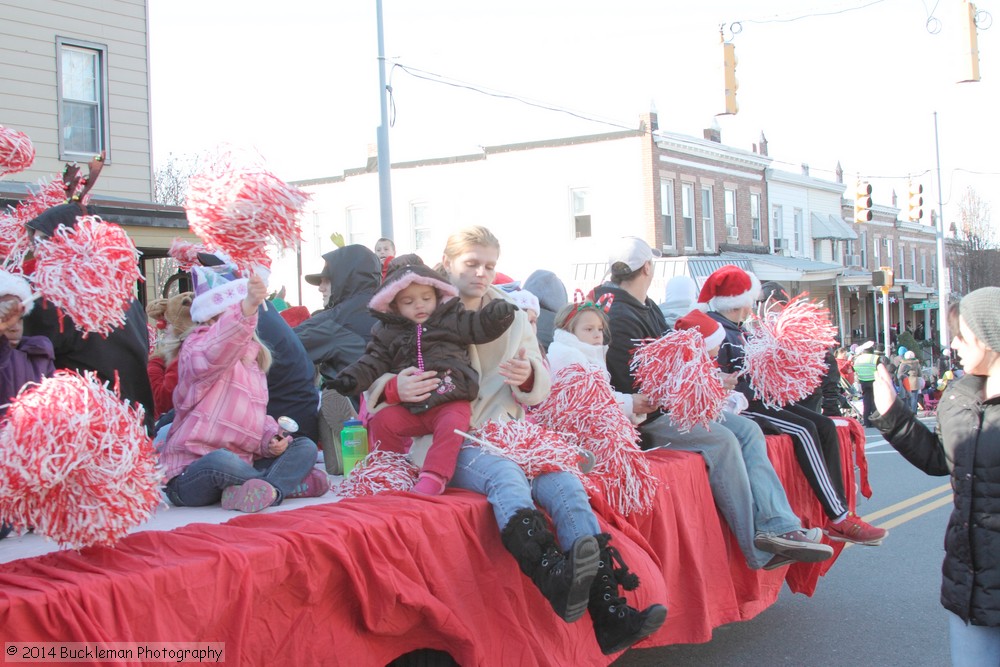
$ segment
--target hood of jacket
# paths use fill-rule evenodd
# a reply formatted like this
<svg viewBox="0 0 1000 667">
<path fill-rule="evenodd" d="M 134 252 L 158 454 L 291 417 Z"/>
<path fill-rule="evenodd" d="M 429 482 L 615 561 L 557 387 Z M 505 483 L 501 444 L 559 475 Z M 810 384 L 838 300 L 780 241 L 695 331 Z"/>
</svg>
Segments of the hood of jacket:
<svg viewBox="0 0 1000 667">
<path fill-rule="evenodd" d="M 329 308 L 346 299 L 359 294 L 371 295 L 378 289 L 381 281 L 381 265 L 376 255 L 367 247 L 359 245 L 348 245 L 323 254 L 324 266 L 320 275 L 330 281 L 330 296 L 324 307 Z"/>
<path fill-rule="evenodd" d="M 566 287 L 554 272 L 544 270 L 535 270 L 527 279 L 522 286 L 524 290 L 529 291 L 537 297 L 542 308 L 550 311 L 557 312 L 569 302 Z"/>
</svg>

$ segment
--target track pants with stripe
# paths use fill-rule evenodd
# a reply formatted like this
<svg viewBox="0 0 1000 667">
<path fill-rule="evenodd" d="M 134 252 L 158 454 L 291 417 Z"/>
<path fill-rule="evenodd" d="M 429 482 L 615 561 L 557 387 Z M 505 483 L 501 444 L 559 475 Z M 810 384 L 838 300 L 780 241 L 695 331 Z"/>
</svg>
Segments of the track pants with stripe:
<svg viewBox="0 0 1000 667">
<path fill-rule="evenodd" d="M 837 519 L 848 511 L 841 470 L 840 444 L 835 424 L 827 417 L 798 405 L 787 406 L 783 409 L 768 408 L 758 401 L 753 401 L 743 415 L 770 425 L 791 437 L 797 460 L 805 476 L 827 515 L 831 519 Z"/>
</svg>

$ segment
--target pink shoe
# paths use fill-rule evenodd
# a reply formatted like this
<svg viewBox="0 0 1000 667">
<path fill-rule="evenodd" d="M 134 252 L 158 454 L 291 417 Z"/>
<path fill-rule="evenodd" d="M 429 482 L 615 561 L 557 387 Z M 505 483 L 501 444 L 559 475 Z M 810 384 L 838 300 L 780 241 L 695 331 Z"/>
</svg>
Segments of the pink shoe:
<svg viewBox="0 0 1000 667">
<path fill-rule="evenodd" d="M 287 494 L 286 498 L 310 498 L 323 496 L 330 488 L 329 478 L 324 472 L 314 467 L 302 481 L 291 493 Z"/>
<path fill-rule="evenodd" d="M 267 482 L 261 479 L 251 479 L 241 485 L 229 486 L 223 490 L 221 501 L 223 509 L 252 513 L 257 512 L 270 506 L 276 501 L 278 494 L 277 489 Z"/>
<path fill-rule="evenodd" d="M 434 496 L 441 495 L 444 491 L 446 487 L 446 481 L 438 475 L 434 473 L 425 472 L 420 474 L 416 483 L 411 490 L 414 493 L 425 495 Z"/>
</svg>

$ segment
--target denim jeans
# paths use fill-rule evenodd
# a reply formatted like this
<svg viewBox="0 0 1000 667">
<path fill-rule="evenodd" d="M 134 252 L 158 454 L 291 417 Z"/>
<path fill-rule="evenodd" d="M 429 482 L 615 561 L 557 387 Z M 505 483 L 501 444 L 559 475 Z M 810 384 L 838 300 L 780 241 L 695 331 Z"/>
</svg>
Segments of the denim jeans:
<svg viewBox="0 0 1000 667">
<path fill-rule="evenodd" d="M 979 626 L 968 624 L 952 612 L 948 612 L 952 667 L 971 667 L 1000 666 L 1000 627 Z"/>
<path fill-rule="evenodd" d="M 465 446 L 459 452 L 455 472 L 449 486 L 470 490 L 485 495 L 493 508 L 498 527 L 503 529 L 518 510 L 540 507 L 551 517 L 560 546 L 567 551 L 579 537 L 599 534 L 600 527 L 589 503 L 589 499 L 579 479 L 569 472 L 545 473 L 529 483 L 522 469 L 513 461 L 487 452 L 476 446 Z"/>
<path fill-rule="evenodd" d="M 167 481 L 166 492 L 169 500 L 176 506 L 206 506 L 220 502 L 223 490 L 227 487 L 241 484 L 250 479 L 264 479 L 278 490 L 277 504 L 300 484 L 316 462 L 317 446 L 308 437 L 296 437 L 283 454 L 273 458 L 258 459 L 252 466 L 227 449 L 218 449 L 205 455 L 188 465 L 182 473 Z"/>
<path fill-rule="evenodd" d="M 650 424 L 639 425 L 639 429 L 657 445 L 675 450 L 697 452 L 704 458 L 715 503 L 734 535 L 749 567 L 759 570 L 773 555 L 753 547 L 753 538 L 758 531 L 780 534 L 801 528 L 801 522 L 791 509 L 784 489 L 767 455 L 764 434 L 752 420 L 726 411 L 724 422 L 711 424 L 709 428 L 696 427 L 687 433 L 682 433 L 670 423 L 668 415 L 661 416 Z"/>
</svg>

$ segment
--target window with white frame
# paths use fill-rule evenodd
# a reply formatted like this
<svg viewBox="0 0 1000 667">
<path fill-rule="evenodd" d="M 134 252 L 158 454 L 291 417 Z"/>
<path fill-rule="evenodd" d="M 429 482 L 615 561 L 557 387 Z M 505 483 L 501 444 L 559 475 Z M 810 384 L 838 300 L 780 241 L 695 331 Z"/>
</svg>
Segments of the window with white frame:
<svg viewBox="0 0 1000 667">
<path fill-rule="evenodd" d="M 724 194 L 725 222 L 727 229 L 727 236 L 734 238 L 738 237 L 738 233 L 736 209 L 736 190 L 725 189 Z"/>
<path fill-rule="evenodd" d="M 881 259 L 883 255 L 882 240 L 880 237 L 875 236 L 873 239 L 873 269 L 877 269 L 882 266 Z"/>
<path fill-rule="evenodd" d="M 762 241 L 761 216 L 760 207 L 761 199 L 759 193 L 750 193 L 750 209 L 752 236 L 752 241 Z"/>
<path fill-rule="evenodd" d="M 366 230 L 365 219 L 365 210 L 360 207 L 349 207 L 346 210 L 345 220 L 347 233 L 346 243 L 350 244 L 364 244 Z"/>
<path fill-rule="evenodd" d="M 868 231 L 862 231 L 859 235 L 860 264 L 862 268 L 868 268 Z"/>
<path fill-rule="evenodd" d="M 703 235 L 703 249 L 707 252 L 713 252 L 715 247 L 714 236 L 714 220 L 713 191 L 711 186 L 703 186 L 701 190 L 701 195 Z"/>
<path fill-rule="evenodd" d="M 575 188 L 571 190 L 572 211 L 574 223 L 574 234 L 575 238 L 585 238 L 592 236 L 592 226 L 590 208 L 590 190 L 587 188 Z"/>
<path fill-rule="evenodd" d="M 927 257 L 926 253 L 921 253 L 921 276 L 920 281 L 922 285 L 927 285 Z"/>
<path fill-rule="evenodd" d="M 782 248 L 784 234 L 783 229 L 783 208 L 779 205 L 772 205 L 772 215 L 771 230 L 772 236 L 775 242 L 774 247 L 776 250 Z"/>
<path fill-rule="evenodd" d="M 905 250 L 901 245 L 898 249 L 898 273 L 897 275 L 899 279 L 905 279 Z"/>
<path fill-rule="evenodd" d="M 430 244 L 432 241 L 432 225 L 430 208 L 428 203 L 424 202 L 415 202 L 410 204 L 410 213 L 411 223 L 414 234 L 414 251 L 418 252 L 422 250 L 430 250 Z"/>
<path fill-rule="evenodd" d="M 693 184 L 687 183 L 682 183 L 682 215 L 685 237 L 685 248 L 691 250 L 695 249 L 694 195 L 694 188 Z"/>
<path fill-rule="evenodd" d="M 793 243 L 794 251 L 798 253 L 803 252 L 804 236 L 804 218 L 802 209 L 795 208 L 793 211 L 793 235 L 794 233 Z"/>
<path fill-rule="evenodd" d="M 85 156 L 89 159 L 107 149 L 108 125 L 107 46 L 59 37 L 57 41 L 57 90 L 60 155 L 65 157 Z"/>
<path fill-rule="evenodd" d="M 883 241 L 885 248 L 884 256 L 885 266 L 892 267 L 893 261 L 893 242 L 891 238 L 885 237 Z"/>
<path fill-rule="evenodd" d="M 674 217 L 675 213 L 674 202 L 674 182 L 670 179 L 660 179 L 660 186 L 661 214 L 661 222 L 663 230 L 663 247 L 672 249 L 676 246 Z"/>
<path fill-rule="evenodd" d="M 917 253 L 916 248 L 917 247 L 913 246 L 910 253 L 911 257 L 910 266 L 911 270 L 910 275 L 911 280 L 916 281 L 916 275 Z"/>
</svg>

